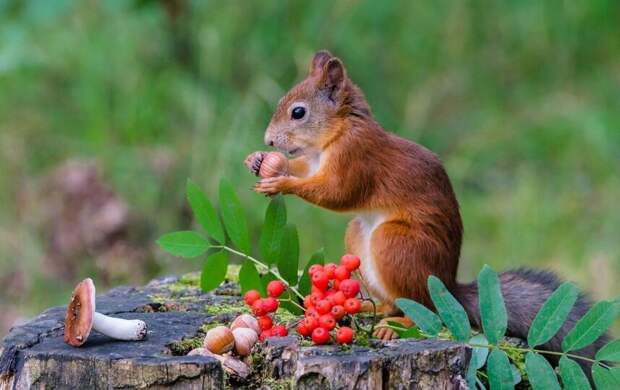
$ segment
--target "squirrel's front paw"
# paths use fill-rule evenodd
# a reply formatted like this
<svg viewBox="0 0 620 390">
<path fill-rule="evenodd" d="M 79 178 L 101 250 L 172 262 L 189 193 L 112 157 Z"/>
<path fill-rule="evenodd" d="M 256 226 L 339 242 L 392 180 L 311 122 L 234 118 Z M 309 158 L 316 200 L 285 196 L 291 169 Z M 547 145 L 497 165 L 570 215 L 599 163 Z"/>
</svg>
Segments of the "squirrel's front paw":
<svg viewBox="0 0 620 390">
<path fill-rule="evenodd" d="M 264 194 L 269 196 L 271 195 L 275 195 L 282 192 L 286 192 L 289 183 L 290 177 L 282 176 L 278 176 L 274 177 L 264 178 L 257 182 L 254 188 L 255 192 Z"/>
<path fill-rule="evenodd" d="M 258 152 L 254 152 L 247 156 L 244 162 L 245 166 L 255 175 L 258 176 L 262 162 L 267 152 L 256 151 Z"/>
</svg>

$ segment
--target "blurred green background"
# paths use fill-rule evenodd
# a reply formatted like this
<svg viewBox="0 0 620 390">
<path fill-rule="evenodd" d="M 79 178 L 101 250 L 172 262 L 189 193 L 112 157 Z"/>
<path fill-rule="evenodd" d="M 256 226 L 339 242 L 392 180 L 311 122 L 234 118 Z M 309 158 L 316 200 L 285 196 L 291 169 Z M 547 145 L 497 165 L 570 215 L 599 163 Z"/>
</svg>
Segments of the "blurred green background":
<svg viewBox="0 0 620 390">
<path fill-rule="evenodd" d="M 219 179 L 225 175 L 234 183 L 246 208 L 253 237 L 256 241 L 267 200 L 249 191 L 255 180 L 241 164 L 247 153 L 262 148 L 263 131 L 279 98 L 304 75 L 313 52 L 325 47 L 343 59 L 350 76 L 365 92 L 377 119 L 385 128 L 434 150 L 444 160 L 460 201 L 466 230 L 460 274 L 461 280 L 473 279 L 484 262 L 500 270 L 521 265 L 551 269 L 574 281 L 600 299 L 620 294 L 620 245 L 620 2 L 614 1 L 385 1 L 136 1 L 0 0 L 0 311 L 0 336 L 14 323 L 25 320 L 46 307 L 65 303 L 78 278 L 94 274 L 102 291 L 117 283 L 143 283 L 154 276 L 200 269 L 200 262 L 169 258 L 152 244 L 161 233 L 192 226 L 184 196 L 184 181 L 190 176 L 215 199 Z M 303 259 L 322 246 L 331 258 L 341 255 L 347 218 L 288 197 L 289 219 L 299 227 Z"/>
</svg>

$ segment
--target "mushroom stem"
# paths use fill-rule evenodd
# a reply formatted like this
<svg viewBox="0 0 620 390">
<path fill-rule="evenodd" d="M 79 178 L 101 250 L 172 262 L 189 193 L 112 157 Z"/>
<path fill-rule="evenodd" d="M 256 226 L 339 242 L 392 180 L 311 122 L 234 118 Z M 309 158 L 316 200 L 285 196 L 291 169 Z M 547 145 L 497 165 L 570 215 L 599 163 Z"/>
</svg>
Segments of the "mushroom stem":
<svg viewBox="0 0 620 390">
<path fill-rule="evenodd" d="M 128 320 L 106 316 L 95 311 L 93 321 L 93 329 L 112 338 L 120 340 L 140 340 L 144 339 L 147 333 L 147 327 L 145 322 L 140 320 Z"/>
</svg>

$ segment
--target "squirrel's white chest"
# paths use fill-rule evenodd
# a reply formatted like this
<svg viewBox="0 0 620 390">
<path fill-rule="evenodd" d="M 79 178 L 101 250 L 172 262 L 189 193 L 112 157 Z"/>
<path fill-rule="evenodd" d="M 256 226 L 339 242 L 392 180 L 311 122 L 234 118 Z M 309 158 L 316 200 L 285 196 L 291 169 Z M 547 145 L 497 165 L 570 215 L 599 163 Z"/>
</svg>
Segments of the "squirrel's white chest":
<svg viewBox="0 0 620 390">
<path fill-rule="evenodd" d="M 360 224 L 359 246 L 360 250 L 359 256 L 361 260 L 361 265 L 360 270 L 365 282 L 378 299 L 384 300 L 389 299 L 386 288 L 383 284 L 373 256 L 371 237 L 373 233 L 385 220 L 385 215 L 382 213 L 375 212 L 359 214 L 357 218 Z"/>
</svg>

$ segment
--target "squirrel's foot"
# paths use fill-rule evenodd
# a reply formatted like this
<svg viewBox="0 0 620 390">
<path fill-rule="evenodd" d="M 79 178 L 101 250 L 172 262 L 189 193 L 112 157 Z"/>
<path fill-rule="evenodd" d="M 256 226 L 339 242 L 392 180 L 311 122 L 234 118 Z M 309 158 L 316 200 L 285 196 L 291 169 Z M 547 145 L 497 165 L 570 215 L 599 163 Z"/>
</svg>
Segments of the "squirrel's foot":
<svg viewBox="0 0 620 390">
<path fill-rule="evenodd" d="M 275 195 L 282 192 L 285 192 L 292 177 L 284 176 L 277 176 L 275 177 L 264 178 L 257 182 L 254 188 L 255 192 L 264 194 L 268 196 Z"/>
<path fill-rule="evenodd" d="M 415 323 L 407 317 L 386 317 L 380 321 L 375 330 L 373 334 L 374 337 L 387 341 L 398 338 L 398 334 L 392 329 L 388 327 L 388 321 L 392 322 L 396 322 L 406 327 L 411 327 Z"/>
<path fill-rule="evenodd" d="M 257 151 L 252 153 L 245 158 L 244 164 L 250 171 L 252 173 L 256 176 L 258 176 L 262 162 L 266 154 L 266 152 Z"/>
</svg>

